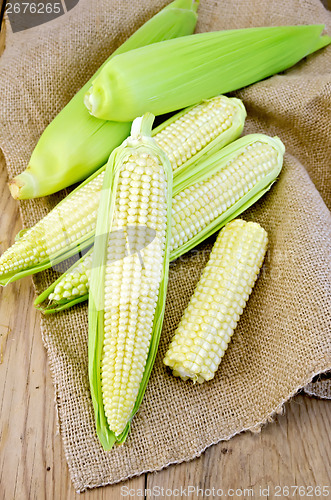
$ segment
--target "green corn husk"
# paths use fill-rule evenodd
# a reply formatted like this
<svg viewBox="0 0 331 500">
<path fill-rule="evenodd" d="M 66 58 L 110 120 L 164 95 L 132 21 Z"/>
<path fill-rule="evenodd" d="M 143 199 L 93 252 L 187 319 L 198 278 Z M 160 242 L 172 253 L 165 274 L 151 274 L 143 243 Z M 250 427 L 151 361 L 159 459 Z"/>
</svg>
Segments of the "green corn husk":
<svg viewBox="0 0 331 500">
<path fill-rule="evenodd" d="M 152 114 L 147 114 L 133 122 L 131 137 L 112 153 L 107 165 L 98 214 L 96 230 L 96 238 L 93 253 L 93 263 L 91 275 L 89 308 L 88 312 L 89 330 L 88 343 L 90 388 L 94 409 L 97 434 L 104 449 L 109 450 L 116 442 L 123 443 L 128 435 L 132 418 L 139 409 L 154 362 L 161 332 L 164 314 L 169 265 L 169 253 L 168 248 L 171 235 L 172 170 L 168 158 L 151 137 L 151 126 L 154 118 Z M 156 156 L 162 165 L 167 183 L 166 208 L 166 229 L 165 248 L 162 260 L 162 274 L 157 297 L 157 303 L 153 322 L 152 333 L 146 362 L 143 371 L 139 391 L 135 399 L 135 403 L 126 427 L 120 435 L 116 435 L 109 427 L 104 407 L 101 382 L 101 358 L 103 354 L 104 330 L 104 319 L 105 307 L 110 304 L 107 300 L 105 278 L 108 253 L 108 240 L 115 223 L 115 201 L 120 170 L 124 160 L 132 154 L 139 154 L 146 153 Z M 129 308 L 129 319 L 131 313 Z"/>
<path fill-rule="evenodd" d="M 102 177 L 105 169 L 105 165 L 84 182 L 33 227 L 20 233 L 16 245 L 9 248 L 0 258 L 0 285 L 5 285 L 27 275 L 33 274 L 58 264 L 70 257 L 84 250 L 93 243 L 95 229 L 86 231 L 84 227 L 96 222 L 96 209 L 98 205 L 102 184 Z M 194 146 L 195 154 L 185 161 L 186 156 L 182 158 L 183 163 L 179 166 L 174 166 L 174 180 L 178 177 L 181 173 L 192 168 L 195 163 L 205 158 L 239 136 L 243 130 L 246 114 L 245 108 L 239 99 L 220 96 L 196 106 L 196 110 L 206 109 L 207 122 L 214 124 L 215 112 L 221 123 L 229 121 L 224 131 L 218 132 L 216 136 L 198 147 Z M 160 135 L 164 132 L 168 136 L 171 124 L 182 138 L 182 142 L 177 137 L 176 148 L 177 153 L 187 138 L 192 139 L 192 124 L 188 118 L 193 108 L 188 108 L 172 117 L 154 130 L 152 135 L 161 143 Z M 68 238 L 73 225 L 79 216 L 80 231 L 85 231 L 83 236 Z M 82 190 L 87 189 L 90 182 L 97 182 L 98 188 L 94 188 L 88 204 Z M 65 246 L 59 249 L 54 249 L 54 239 L 58 242 L 65 240 Z M 26 265 L 26 259 L 32 256 L 32 254 L 39 256 Z M 87 216 L 94 212 L 94 217 L 87 222 Z M 231 119 L 227 118 L 229 114 L 223 110 L 230 110 Z M 191 126 L 187 129 L 187 120 Z M 73 207 L 74 196 L 76 200 Z M 3 266 L 7 265 L 6 271 Z"/>
<path fill-rule="evenodd" d="M 304 57 L 330 43 L 331 37 L 320 36 L 324 25 L 309 25 L 307 26 L 285 26 L 241 29 L 192 35 L 176 40 L 165 41 L 120 55 L 106 64 L 91 86 L 85 97 L 85 104 L 92 115 L 104 119 L 126 121 L 149 111 L 155 115 L 159 115 L 197 103 L 204 99 L 239 89 L 291 67 Z"/>
<path fill-rule="evenodd" d="M 257 141 L 271 145 L 277 153 L 277 164 L 270 173 L 255 185 L 242 197 L 225 211 L 215 218 L 188 241 L 170 251 L 170 262 L 190 250 L 220 229 L 231 220 L 237 217 L 257 201 L 268 191 L 276 180 L 281 170 L 285 148 L 282 142 L 277 137 L 272 138 L 262 134 L 252 134 L 238 139 L 220 151 L 197 163 L 190 169 L 189 173 L 184 171 L 174 179 L 173 192 L 173 198 L 185 189 L 203 182 L 218 172 L 222 171 L 231 160 L 237 157 L 249 146 Z M 57 280 L 35 300 L 35 306 L 45 314 L 58 312 L 88 300 L 88 292 L 80 296 L 73 295 L 56 300 L 51 300 L 46 307 L 39 307 L 39 305 L 46 301 L 60 283 L 63 282 L 63 278 L 78 268 L 82 263 L 86 264 L 87 273 L 91 268 L 90 256 L 93 250 L 91 248 L 85 255 Z M 83 282 L 88 284 L 88 277 L 86 273 Z"/>
<path fill-rule="evenodd" d="M 105 65 L 116 55 L 153 43 L 190 34 L 194 31 L 197 19 L 198 0 L 175 0 L 148 21 L 114 52 L 87 83 L 78 92 L 48 126 L 41 136 L 33 152 L 27 169 L 10 181 L 9 186 L 12 196 L 16 199 L 29 199 L 49 195 L 86 178 L 101 166 L 106 163 L 111 152 L 116 147 L 130 134 L 131 123 L 120 123 L 105 121 L 92 117 L 87 111 L 83 102 L 84 96 L 93 81 Z"/>
</svg>

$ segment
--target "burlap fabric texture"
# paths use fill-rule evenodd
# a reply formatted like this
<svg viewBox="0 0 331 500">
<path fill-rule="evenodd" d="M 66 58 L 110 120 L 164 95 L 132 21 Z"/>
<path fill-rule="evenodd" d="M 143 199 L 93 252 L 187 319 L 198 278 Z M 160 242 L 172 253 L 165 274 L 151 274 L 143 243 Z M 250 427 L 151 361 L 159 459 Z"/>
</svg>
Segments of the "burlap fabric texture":
<svg viewBox="0 0 331 500">
<path fill-rule="evenodd" d="M 245 103 L 248 115 L 244 133 L 260 132 L 280 136 L 286 147 L 284 167 L 279 179 L 270 192 L 242 217 L 257 221 L 268 231 L 270 242 L 262 272 L 215 379 L 202 385 L 186 384 L 170 375 L 161 362 L 171 337 L 207 260 L 213 238 L 171 265 L 165 320 L 158 356 L 142 406 L 132 425 L 132 431 L 125 445 L 104 453 L 96 438 L 87 372 L 87 310 L 86 305 L 41 320 L 42 333 L 52 373 L 64 450 L 74 485 L 77 491 L 115 482 L 143 472 L 157 470 L 168 464 L 193 459 L 209 446 L 247 429 L 258 430 L 295 393 L 331 367 L 329 274 L 330 264 L 330 215 L 327 205 L 331 203 L 330 180 L 330 108 L 331 86 L 330 47 L 309 57 L 292 69 L 236 93 Z M 164 0 L 102 0 L 95 2 L 80 0 L 79 4 L 65 16 L 45 25 L 12 35 L 8 26 L 7 47 L 1 59 L 0 144 L 5 156 L 10 177 L 24 169 L 34 146 L 46 126 L 112 51 L 128 36 L 168 2 Z M 331 35 L 331 16 L 318 0 L 236 0 L 230 2 L 201 0 L 197 31 L 205 31 L 266 25 L 325 23 L 327 33 Z M 19 203 L 25 227 L 32 225 L 64 196 L 63 192 L 47 198 Z M 54 272 L 45 272 L 33 278 L 37 292 L 46 288 L 54 277 Z"/>
</svg>

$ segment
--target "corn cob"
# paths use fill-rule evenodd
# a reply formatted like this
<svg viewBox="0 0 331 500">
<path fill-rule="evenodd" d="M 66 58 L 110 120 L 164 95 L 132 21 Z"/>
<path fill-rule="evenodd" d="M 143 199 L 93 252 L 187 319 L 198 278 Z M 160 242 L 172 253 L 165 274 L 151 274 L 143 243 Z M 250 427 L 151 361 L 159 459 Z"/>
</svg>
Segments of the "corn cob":
<svg viewBox="0 0 331 500">
<path fill-rule="evenodd" d="M 48 214 L 35 225 L 27 230 L 23 231 L 12 246 L 3 253 L 0 259 L 0 285 L 5 285 L 20 278 L 36 273 L 55 265 L 87 248 L 93 242 L 95 229 L 96 214 L 99 203 L 103 179 L 103 175 L 94 175 L 90 180 L 75 190 L 61 202 Z"/>
<path fill-rule="evenodd" d="M 119 123 L 99 120 L 90 116 L 83 103 L 84 95 L 104 65 L 103 64 L 94 75 L 55 118 L 44 131 L 32 154 L 28 168 L 10 182 L 9 186 L 13 197 L 17 199 L 33 198 L 48 195 L 86 178 L 108 161 L 109 155 L 114 148 L 120 145 L 130 132 L 131 123 Z M 164 40 L 187 35 L 193 33 L 196 24 L 198 1 L 190 0 L 175 0 L 147 22 L 127 40 L 108 58 L 106 62 L 117 55 L 136 48 Z"/>
<path fill-rule="evenodd" d="M 222 95 L 205 101 L 198 105 L 187 108 L 163 123 L 152 132 L 157 143 L 166 153 L 170 161 L 175 177 L 183 171 L 187 171 L 190 166 L 199 160 L 204 159 L 239 137 L 243 129 L 246 115 L 246 111 L 240 99 L 226 97 Z"/>
<path fill-rule="evenodd" d="M 310 26 L 285 26 L 242 29 L 190 35 L 176 40 L 164 41 L 119 55 L 104 66 L 85 96 L 85 105 L 93 116 L 111 120 L 126 121 L 138 116 L 147 110 L 157 115 L 167 113 L 201 101 L 221 93 L 226 93 L 244 87 L 288 68 L 310 53 L 330 43 L 331 37 L 320 37 L 324 25 L 312 25 Z"/>
<path fill-rule="evenodd" d="M 278 138 L 271 138 L 262 134 L 254 134 L 239 139 L 219 152 L 200 163 L 191 169 L 191 177 L 187 177 L 184 172 L 179 176 L 174 184 L 172 210 L 172 235 L 170 243 L 170 261 L 175 259 L 201 242 L 253 204 L 269 189 L 281 170 L 284 151 L 284 146 Z M 89 277 L 92 265 L 91 251 L 71 268 L 36 299 L 35 305 L 40 304 L 48 298 L 50 304 L 42 312 L 49 313 L 62 310 L 88 299 L 89 283 Z"/>
<path fill-rule="evenodd" d="M 98 215 L 91 276 L 89 308 L 89 372 L 92 398 L 95 411 L 97 432 L 104 449 L 110 449 L 116 441 L 123 442 L 129 430 L 131 420 L 139 407 L 155 357 L 163 321 L 169 262 L 168 248 L 170 239 L 172 184 L 172 170 L 167 156 L 150 136 L 153 115 L 148 114 L 133 121 L 131 136 L 110 157 L 106 171 Z M 139 231 L 143 226 L 156 234 L 152 241 L 146 237 L 147 233 Z M 130 227 L 134 229 L 128 254 L 128 231 Z"/>
<path fill-rule="evenodd" d="M 96 219 L 104 173 L 104 166 L 101 170 L 93 175 L 59 204 L 45 217 L 32 228 L 24 233 L 21 239 L 0 257 L 0 284 L 3 285 L 27 275 L 40 271 L 58 263 L 86 248 L 90 245 L 94 235 Z M 155 139 L 161 148 L 165 149 L 171 158 L 175 177 L 179 176 L 187 170 L 192 168 L 195 162 L 206 157 L 240 135 L 243 128 L 246 112 L 240 100 L 234 98 L 230 99 L 224 96 L 220 96 L 211 100 L 177 114 L 154 130 Z M 168 143 L 175 133 L 176 139 L 172 145 Z M 199 128 L 197 129 L 195 120 L 198 120 Z"/>
<path fill-rule="evenodd" d="M 213 248 L 208 262 L 171 342 L 163 363 L 172 369 L 175 376 L 201 383 L 212 379 L 228 346 L 229 342 L 251 292 L 263 261 L 267 246 L 267 232 L 258 224 L 237 219 L 229 223 L 220 233 Z"/>
</svg>

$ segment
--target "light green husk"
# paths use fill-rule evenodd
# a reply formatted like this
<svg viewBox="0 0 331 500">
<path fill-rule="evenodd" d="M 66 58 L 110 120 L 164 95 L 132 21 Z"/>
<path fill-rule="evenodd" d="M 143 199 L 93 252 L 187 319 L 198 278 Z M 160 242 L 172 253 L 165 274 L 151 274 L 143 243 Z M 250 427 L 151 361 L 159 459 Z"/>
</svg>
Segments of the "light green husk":
<svg viewBox="0 0 331 500">
<path fill-rule="evenodd" d="M 148 21 L 114 52 L 87 83 L 83 86 L 65 107 L 48 126 L 41 136 L 33 152 L 27 169 L 10 181 L 9 187 L 12 195 L 15 199 L 29 199 L 48 195 L 69 186 L 86 178 L 101 166 L 106 163 L 111 152 L 116 147 L 130 134 L 131 123 L 120 123 L 105 121 L 92 117 L 87 111 L 83 103 L 84 95 L 105 64 L 115 56 L 130 50 L 160 41 L 191 34 L 195 28 L 197 17 L 198 0 L 175 0 Z"/>
<path fill-rule="evenodd" d="M 90 296 L 88 314 L 89 327 L 88 344 L 90 389 L 94 408 L 97 434 L 104 449 L 109 450 L 116 442 L 123 443 L 128 435 L 132 418 L 139 409 L 154 362 L 158 345 L 163 322 L 169 266 L 169 246 L 171 235 L 172 172 L 168 158 L 151 137 L 151 127 L 154 116 L 147 113 L 142 119 L 140 127 L 136 128 L 139 123 L 135 120 L 132 127 L 133 136 L 128 139 L 112 153 L 107 164 L 101 199 L 99 207 L 96 230 L 96 238 L 93 253 L 93 263 L 90 284 Z M 151 343 L 140 388 L 133 411 L 125 429 L 120 436 L 116 436 L 109 427 L 104 411 L 100 374 L 101 370 L 100 366 L 104 336 L 104 311 L 105 271 L 107 254 L 108 236 L 112 229 L 118 180 L 119 174 L 123 159 L 132 153 L 147 152 L 157 156 L 164 167 L 167 180 L 167 219 L 166 242 L 162 276 L 154 319 Z"/>
<path fill-rule="evenodd" d="M 187 36 L 177 40 L 166 41 L 138 49 L 116 57 L 106 64 L 94 81 L 85 98 L 85 104 L 92 115 L 101 118 L 110 120 L 127 121 L 148 111 L 158 115 L 186 107 L 221 93 L 225 93 L 239 89 L 291 67 L 304 57 L 330 43 L 331 37 L 320 37 L 324 25 L 309 25 L 307 26 L 289 26 L 254 28 L 205 33 Z"/>
<path fill-rule="evenodd" d="M 268 143 L 278 152 L 278 162 L 276 167 L 268 175 L 252 188 L 249 192 L 233 205 L 225 212 L 215 219 L 195 236 L 183 245 L 178 248 L 173 250 L 170 254 L 170 261 L 174 260 L 183 254 L 189 251 L 221 228 L 230 221 L 237 217 L 251 206 L 263 196 L 271 187 L 276 180 L 281 170 L 283 161 L 283 157 L 285 149 L 283 144 L 278 137 L 272 138 L 263 134 L 253 134 L 242 137 L 216 153 L 192 166 L 189 171 L 183 171 L 175 178 L 174 176 L 173 196 L 188 187 L 205 180 L 223 169 L 230 160 L 238 155 L 249 145 L 256 141 Z M 64 298 L 59 302 L 53 301 L 44 308 L 38 307 L 43 313 L 47 314 L 57 312 L 71 307 L 88 299 L 88 294 L 77 297 L 69 298 Z M 35 306 L 42 304 L 54 290 L 57 284 L 63 279 L 63 274 L 46 290 L 35 299 Z M 69 269 L 67 273 L 76 267 L 86 257 L 84 256 Z M 92 248 L 88 253 L 92 253 Z"/>
</svg>

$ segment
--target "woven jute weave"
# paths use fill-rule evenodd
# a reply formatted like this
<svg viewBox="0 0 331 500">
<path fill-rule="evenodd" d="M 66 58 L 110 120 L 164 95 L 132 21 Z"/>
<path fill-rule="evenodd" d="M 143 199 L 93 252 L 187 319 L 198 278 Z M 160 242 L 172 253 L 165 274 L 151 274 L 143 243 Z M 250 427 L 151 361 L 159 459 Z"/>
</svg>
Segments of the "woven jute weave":
<svg viewBox="0 0 331 500">
<path fill-rule="evenodd" d="M 270 243 L 262 271 L 215 379 L 200 386 L 175 379 L 163 366 L 162 360 L 170 339 L 208 258 L 213 238 L 171 265 L 165 319 L 159 352 L 145 397 L 126 444 L 105 453 L 96 439 L 87 370 L 87 306 L 82 305 L 60 314 L 41 318 L 42 334 L 54 383 L 60 430 L 72 480 L 77 491 L 115 482 L 142 473 L 199 456 L 207 447 L 247 429 L 258 430 L 300 389 L 308 385 L 307 392 L 314 393 L 313 377 L 331 369 L 330 315 L 330 259 L 331 219 L 328 207 L 331 203 L 330 174 L 331 152 L 330 130 L 331 68 L 330 60 L 331 46 L 308 57 L 292 69 L 236 93 L 244 101 L 248 115 L 244 133 L 262 132 L 280 137 L 286 146 L 284 168 L 277 182 L 269 193 L 242 217 L 259 222 L 268 232 Z M 0 145 L 4 153 L 10 179 L 26 167 L 31 153 L 42 131 L 112 51 L 143 23 L 169 2 L 160 0 L 100 0 L 96 2 L 81 0 L 77 6 L 64 16 L 44 25 L 13 34 L 8 24 L 7 46 L 0 63 Z M 318 0 L 201 0 L 197 31 L 206 31 L 257 26 L 323 23 L 331 36 L 331 16 Z M 66 193 L 62 192 L 48 198 L 19 203 L 24 227 L 32 225 L 50 210 Z M 44 290 L 56 276 L 53 270 L 33 277 L 37 292 Z M 330 396 L 329 380 L 323 380 L 325 397 Z"/>
</svg>

